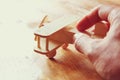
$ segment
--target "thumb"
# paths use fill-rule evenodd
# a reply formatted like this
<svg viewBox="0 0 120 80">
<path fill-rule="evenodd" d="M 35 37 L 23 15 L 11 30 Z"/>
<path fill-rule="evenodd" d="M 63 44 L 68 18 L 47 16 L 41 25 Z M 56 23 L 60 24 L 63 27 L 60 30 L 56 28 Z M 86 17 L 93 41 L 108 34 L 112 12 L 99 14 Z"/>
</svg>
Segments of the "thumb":
<svg viewBox="0 0 120 80">
<path fill-rule="evenodd" d="M 88 55 L 92 52 L 94 47 L 95 47 L 96 43 L 96 40 L 89 37 L 89 36 L 82 33 L 78 33 L 74 35 L 74 41 L 75 47 L 78 51 L 86 54 L 87 55 Z"/>
</svg>

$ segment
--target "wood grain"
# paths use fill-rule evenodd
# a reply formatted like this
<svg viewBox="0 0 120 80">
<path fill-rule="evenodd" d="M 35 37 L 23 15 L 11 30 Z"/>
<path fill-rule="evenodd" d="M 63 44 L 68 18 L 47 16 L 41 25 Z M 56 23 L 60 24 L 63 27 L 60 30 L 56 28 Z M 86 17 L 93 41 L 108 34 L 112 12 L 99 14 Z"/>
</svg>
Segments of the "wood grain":
<svg viewBox="0 0 120 80">
<path fill-rule="evenodd" d="M 64 49 L 60 47 L 57 51 L 57 53 L 55 57 L 53 58 L 55 59 L 49 59 L 45 56 L 43 56 L 39 54 L 35 54 L 35 57 L 36 63 L 41 71 L 43 75 L 41 75 L 39 76 L 39 80 L 103 80 L 95 70 L 94 67 L 87 57 L 83 54 L 82 54 L 75 49 L 74 45 L 68 45 L 70 46 L 66 49 Z M 84 15 L 86 14 L 92 9 L 100 4 L 110 4 L 114 2 L 109 1 L 105 0 L 107 1 L 92 0 L 94 1 L 84 0 L 86 1 L 76 0 L 77 3 L 74 3 L 74 1 L 70 1 L 66 0 L 67 1 L 61 0 L 60 3 L 65 3 L 60 5 L 62 6 L 60 7 L 64 8 L 63 13 L 67 14 L 77 14 L 75 15 L 84 14 Z M 59 13 L 58 16 L 60 15 Z M 65 13 L 64 11 L 65 9 Z M 66 12 L 67 10 L 67 13 Z"/>
<path fill-rule="evenodd" d="M 103 80 L 96 72 L 93 66 L 89 60 L 85 55 L 80 53 L 76 51 L 73 45 L 69 45 L 69 47 L 65 50 L 61 48 L 60 47 L 57 51 L 57 54 L 54 59 L 49 59 L 44 56 L 36 54 L 35 56 L 36 62 L 37 66 L 38 65 L 42 72 L 43 76 L 41 76 L 40 75 L 39 80 Z"/>
<path fill-rule="evenodd" d="M 74 46 L 75 45 L 68 45 L 70 46 L 66 49 L 59 48 L 57 51 L 57 54 L 54 59 L 47 59 L 44 55 L 44 57 L 41 55 L 36 54 L 37 56 L 35 57 L 37 65 L 38 65 L 41 70 L 43 74 L 43 76 L 39 77 L 39 80 L 103 80 L 95 70 L 92 64 L 89 60 L 85 55 L 80 53 L 81 52 L 77 52 Z M 65 0 L 67 1 L 61 0 L 60 3 L 61 3 L 61 7 L 64 8 L 63 13 L 66 14 L 86 15 L 89 11 L 100 4 L 116 4 L 117 6 L 117 2 L 119 3 L 119 1 L 117 1 L 109 0 L 111 1 L 107 0 L 103 1 L 99 0 L 91 0 L 93 1 L 85 0 L 86 1 L 79 0 L 71 1 Z M 67 10 L 67 14 L 66 12 Z"/>
</svg>

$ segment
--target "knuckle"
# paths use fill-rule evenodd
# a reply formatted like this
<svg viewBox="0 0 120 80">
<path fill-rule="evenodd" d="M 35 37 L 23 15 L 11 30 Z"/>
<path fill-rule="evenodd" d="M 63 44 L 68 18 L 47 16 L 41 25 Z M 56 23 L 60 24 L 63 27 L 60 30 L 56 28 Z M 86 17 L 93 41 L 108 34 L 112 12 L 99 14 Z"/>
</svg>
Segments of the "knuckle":
<svg viewBox="0 0 120 80">
<path fill-rule="evenodd" d="M 120 8 L 116 8 L 112 10 L 109 14 L 108 19 L 110 22 L 111 23 L 112 23 L 117 20 L 120 20 Z"/>
</svg>

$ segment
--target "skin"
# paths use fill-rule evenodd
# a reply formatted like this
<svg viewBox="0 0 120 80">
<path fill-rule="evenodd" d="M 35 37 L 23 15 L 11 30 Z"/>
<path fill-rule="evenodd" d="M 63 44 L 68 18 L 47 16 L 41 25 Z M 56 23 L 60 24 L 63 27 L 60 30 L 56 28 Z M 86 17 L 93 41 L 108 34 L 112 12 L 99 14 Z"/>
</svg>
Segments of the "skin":
<svg viewBox="0 0 120 80">
<path fill-rule="evenodd" d="M 87 15 L 78 23 L 77 28 L 80 32 L 79 34 L 75 34 L 74 39 L 74 43 L 77 50 L 87 55 L 93 64 L 96 70 L 104 79 L 109 80 L 120 80 L 120 8 L 119 6 L 101 5 L 93 10 L 92 12 Z M 93 39 L 89 36 L 85 34 L 84 33 L 85 30 L 89 28 L 93 25 L 101 21 L 105 21 L 108 26 L 107 25 L 108 30 L 107 34 L 104 38 L 100 39 Z"/>
</svg>

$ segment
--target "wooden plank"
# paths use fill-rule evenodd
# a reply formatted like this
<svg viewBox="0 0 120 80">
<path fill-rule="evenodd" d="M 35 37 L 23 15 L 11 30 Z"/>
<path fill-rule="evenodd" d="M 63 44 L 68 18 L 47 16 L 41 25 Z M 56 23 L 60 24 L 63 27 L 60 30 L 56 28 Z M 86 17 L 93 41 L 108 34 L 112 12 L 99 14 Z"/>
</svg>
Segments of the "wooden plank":
<svg viewBox="0 0 120 80">
<path fill-rule="evenodd" d="M 75 50 L 74 46 L 72 45 L 68 45 L 70 46 L 66 49 L 59 48 L 57 51 L 57 53 L 54 59 L 50 59 L 46 58 L 46 56 L 35 54 L 34 59 L 35 57 L 35 63 L 37 64 L 43 75 L 40 75 L 38 79 L 39 80 L 103 80 L 96 72 L 93 66 L 87 57 L 83 54 L 82 54 Z"/>
<path fill-rule="evenodd" d="M 35 32 L 35 34 L 42 36 L 49 36 L 54 33 L 58 31 L 59 30 L 60 30 L 66 26 L 78 20 L 79 18 L 80 20 L 80 16 L 72 15 L 68 15 L 64 16 L 58 19 L 51 22 L 52 23 L 47 24 L 39 29 L 38 28 Z"/>
</svg>

